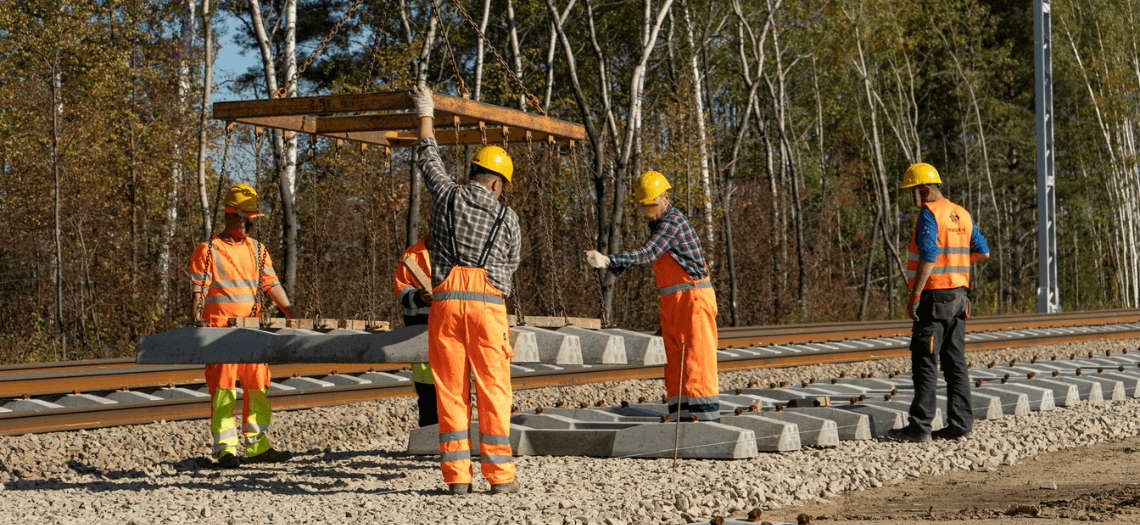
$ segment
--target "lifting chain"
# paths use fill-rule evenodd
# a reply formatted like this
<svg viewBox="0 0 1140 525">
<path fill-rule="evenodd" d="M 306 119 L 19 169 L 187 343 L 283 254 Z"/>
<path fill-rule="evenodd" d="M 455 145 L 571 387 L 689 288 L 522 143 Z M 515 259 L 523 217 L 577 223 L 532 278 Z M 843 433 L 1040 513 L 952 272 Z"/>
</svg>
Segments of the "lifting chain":
<svg viewBox="0 0 1140 525">
<path fill-rule="evenodd" d="M 338 32 L 343 25 L 354 13 L 364 0 L 356 0 L 354 4 L 349 8 L 345 14 L 334 26 L 330 32 L 307 58 L 292 76 L 286 84 L 273 93 L 272 98 L 283 98 L 294 85 L 300 76 L 320 53 L 324 50 L 327 45 Z M 260 16 L 260 13 L 254 13 L 254 16 Z"/>
<path fill-rule="evenodd" d="M 510 70 L 510 67 L 505 60 L 480 30 L 478 25 L 458 0 L 451 0 L 457 10 L 472 28 L 477 35 L 487 46 L 496 60 L 499 66 L 519 89 L 521 89 L 529 104 L 538 112 L 544 116 L 548 115 L 542 107 L 537 97 L 527 89 L 520 78 Z"/>
<path fill-rule="evenodd" d="M 581 160 L 574 141 L 570 141 L 571 170 L 578 202 L 582 203 L 584 228 L 578 230 L 586 237 L 585 244 L 589 249 L 596 249 L 597 235 L 595 228 L 596 220 L 591 221 L 590 207 L 584 191 L 582 191 L 588 181 L 579 176 L 579 164 Z M 602 289 L 602 281 L 605 269 L 596 272 L 598 276 L 596 289 L 599 312 L 603 326 L 611 326 L 606 312 L 604 296 Z"/>
<path fill-rule="evenodd" d="M 221 203 L 224 189 L 227 178 L 226 173 L 228 158 L 228 153 L 231 141 L 233 123 L 226 123 L 224 130 L 224 143 L 222 161 L 220 168 L 215 203 L 210 215 L 211 219 L 216 226 L 217 222 L 219 204 Z"/>
<path fill-rule="evenodd" d="M 385 0 L 384 6 L 382 12 L 378 26 L 375 32 L 375 36 L 372 47 L 370 50 L 370 59 L 367 73 L 365 79 L 360 88 L 361 93 L 366 92 L 365 89 L 371 85 L 374 68 L 380 42 L 386 23 L 389 11 L 391 0 Z"/>
<path fill-rule="evenodd" d="M 469 92 L 461 75 L 457 62 L 455 58 L 453 49 L 449 41 L 448 33 L 445 26 L 437 0 L 431 0 L 433 8 L 433 12 L 438 22 L 441 36 L 444 42 L 446 51 L 451 63 L 456 81 L 456 91 L 462 98 L 469 98 Z"/>
<path fill-rule="evenodd" d="M 551 165 L 550 156 L 553 151 L 549 151 L 547 162 L 544 167 L 544 176 L 535 180 L 535 187 L 538 194 L 538 198 L 540 225 L 543 231 L 546 242 L 546 264 L 553 269 L 553 284 L 558 310 L 554 312 L 566 318 L 566 311 L 561 292 L 559 265 L 555 264 L 553 234 L 551 222 L 548 209 L 554 199 L 548 199 L 544 187 L 552 178 L 550 169 Z M 535 157 L 531 132 L 526 131 L 526 140 L 530 165 L 533 172 L 538 164 Z"/>
</svg>

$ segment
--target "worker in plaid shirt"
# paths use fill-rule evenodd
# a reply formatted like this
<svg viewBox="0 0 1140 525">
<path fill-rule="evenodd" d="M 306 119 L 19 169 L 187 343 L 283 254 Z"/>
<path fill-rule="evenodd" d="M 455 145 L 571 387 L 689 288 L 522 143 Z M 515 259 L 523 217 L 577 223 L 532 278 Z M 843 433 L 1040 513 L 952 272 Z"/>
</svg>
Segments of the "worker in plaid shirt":
<svg viewBox="0 0 1140 525">
<path fill-rule="evenodd" d="M 616 277 L 630 266 L 652 263 L 661 298 L 660 310 L 661 328 L 667 355 L 665 378 L 670 416 L 675 419 L 719 422 L 717 363 L 717 302 L 698 237 L 686 218 L 678 209 L 670 205 L 670 185 L 663 175 L 655 171 L 646 171 L 638 180 L 634 193 L 642 215 L 649 219 L 652 232 L 650 239 L 640 248 L 607 256 L 593 250 L 586 253 L 587 263 L 594 268 L 608 268 Z"/>
<path fill-rule="evenodd" d="M 411 92 L 419 122 L 419 165 L 432 199 L 432 245 L 430 252 L 432 267 L 432 306 L 428 321 L 430 366 L 436 383 L 440 449 L 440 466 L 450 495 L 470 494 L 473 474 L 470 432 L 470 375 L 474 372 L 477 389 L 481 472 L 491 485 L 491 494 L 519 492 L 510 440 L 510 415 L 513 399 L 510 371 L 511 349 L 505 299 L 511 292 L 512 277 L 520 262 L 521 233 L 516 213 L 498 201 L 502 192 L 512 182 L 513 162 L 508 153 L 498 146 L 484 146 L 472 160 L 467 184 L 459 185 L 446 173 L 434 134 L 434 94 L 425 87 L 416 87 Z"/>
</svg>

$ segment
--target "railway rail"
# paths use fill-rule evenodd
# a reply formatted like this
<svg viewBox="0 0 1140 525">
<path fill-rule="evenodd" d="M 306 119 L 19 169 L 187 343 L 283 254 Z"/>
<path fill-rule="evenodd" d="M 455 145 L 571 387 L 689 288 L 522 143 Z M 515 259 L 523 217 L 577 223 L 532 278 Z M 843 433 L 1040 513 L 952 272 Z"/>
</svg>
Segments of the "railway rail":
<svg viewBox="0 0 1140 525">
<path fill-rule="evenodd" d="M 858 323 L 834 323 L 753 327 L 728 327 L 720 329 L 718 364 L 720 371 L 859 361 L 908 355 L 909 321 L 878 321 Z M 69 394 L 204 386 L 200 365 L 153 366 L 135 365 L 131 359 L 98 360 L 0 366 L 0 400 L 16 398 L 51 398 Z M 972 318 L 968 326 L 967 351 L 979 351 L 1044 344 L 1140 337 L 1140 310 L 1114 310 L 1043 315 L 1015 315 Z M 209 412 L 209 400 L 206 396 L 34 410 L 22 410 L 0 413 L 0 435 L 9 435 L 95 428 L 154 422 L 205 418 Z M 269 392 L 274 408 L 282 411 L 414 395 L 409 381 L 394 381 L 379 383 L 280 389 Z M 598 365 L 523 371 L 512 375 L 513 388 L 524 389 L 607 381 L 663 378 L 662 366 L 616 365 Z M 399 372 L 400 365 L 293 364 L 273 366 L 274 379 L 374 372 Z"/>
</svg>

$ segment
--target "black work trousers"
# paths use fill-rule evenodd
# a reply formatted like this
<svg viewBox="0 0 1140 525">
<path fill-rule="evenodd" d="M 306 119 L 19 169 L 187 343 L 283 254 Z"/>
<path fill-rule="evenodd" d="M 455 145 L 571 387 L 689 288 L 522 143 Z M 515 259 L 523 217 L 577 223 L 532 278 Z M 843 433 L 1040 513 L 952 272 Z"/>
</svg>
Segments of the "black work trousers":
<svg viewBox="0 0 1140 525">
<path fill-rule="evenodd" d="M 929 435 L 936 408 L 937 394 L 937 370 L 940 361 L 947 387 L 947 407 L 945 412 L 947 429 L 954 434 L 972 430 L 973 418 L 971 406 L 970 379 L 968 374 L 965 353 L 965 325 L 969 307 L 968 290 L 964 288 L 942 290 L 927 290 L 922 292 L 917 312 L 918 320 L 913 323 L 910 346 L 915 394 L 909 413 L 910 425 Z"/>
</svg>

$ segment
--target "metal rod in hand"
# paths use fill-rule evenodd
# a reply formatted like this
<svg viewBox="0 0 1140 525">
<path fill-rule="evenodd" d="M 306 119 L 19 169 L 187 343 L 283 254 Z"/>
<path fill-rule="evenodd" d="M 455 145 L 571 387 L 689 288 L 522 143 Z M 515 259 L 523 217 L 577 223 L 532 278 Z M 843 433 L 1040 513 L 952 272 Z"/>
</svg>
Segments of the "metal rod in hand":
<svg viewBox="0 0 1140 525">
<path fill-rule="evenodd" d="M 678 383 L 677 408 L 677 419 L 675 425 L 675 443 L 673 461 L 673 470 L 676 472 L 679 447 L 679 434 L 681 415 L 681 402 L 686 349 L 684 339 L 682 336 L 682 345 L 681 366 Z"/>
</svg>

